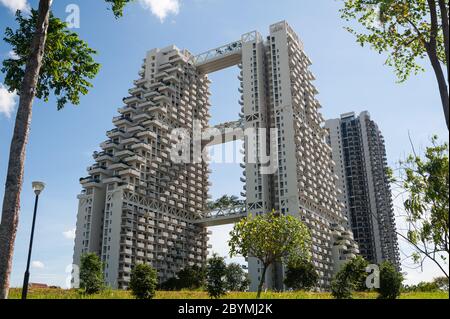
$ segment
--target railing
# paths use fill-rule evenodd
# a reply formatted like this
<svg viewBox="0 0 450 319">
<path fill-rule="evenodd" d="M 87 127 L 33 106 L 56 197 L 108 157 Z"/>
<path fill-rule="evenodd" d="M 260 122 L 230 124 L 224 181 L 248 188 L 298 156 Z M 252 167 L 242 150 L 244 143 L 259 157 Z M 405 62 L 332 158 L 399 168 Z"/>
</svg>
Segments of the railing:
<svg viewBox="0 0 450 319">
<path fill-rule="evenodd" d="M 215 49 L 213 49 L 198 55 L 191 58 L 192 63 L 197 66 L 199 65 L 215 59 L 221 58 L 221 57 L 240 52 L 242 49 L 242 42 L 240 41 L 236 41 L 229 44 L 220 47 Z"/>
<path fill-rule="evenodd" d="M 244 202 L 243 200 L 230 206 L 224 207 L 213 208 L 210 210 L 208 210 L 199 214 L 198 219 L 203 220 L 208 219 L 212 220 L 217 218 L 221 218 L 228 217 L 232 218 L 237 216 L 246 214 L 246 207 L 245 200 Z"/>
</svg>

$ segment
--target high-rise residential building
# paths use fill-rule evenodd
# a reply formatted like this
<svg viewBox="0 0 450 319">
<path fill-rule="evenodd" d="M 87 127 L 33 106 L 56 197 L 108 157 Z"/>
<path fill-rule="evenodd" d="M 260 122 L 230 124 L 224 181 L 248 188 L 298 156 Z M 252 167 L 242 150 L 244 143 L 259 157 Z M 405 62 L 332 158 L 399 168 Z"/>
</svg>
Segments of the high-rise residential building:
<svg viewBox="0 0 450 319">
<path fill-rule="evenodd" d="M 354 113 L 343 114 L 340 119 L 334 119 L 326 121 L 326 127 L 329 131 L 328 143 L 333 149 L 333 159 L 335 163 L 335 173 L 339 177 L 337 185 L 342 191 L 340 199 L 345 206 L 346 214 L 355 238 L 358 243 L 361 255 L 371 262 L 378 264 L 386 260 L 391 262 L 399 268 L 399 254 L 392 197 L 387 172 L 386 150 L 383 136 L 377 125 L 370 117 L 369 112 L 363 112 L 358 116 Z"/>
<path fill-rule="evenodd" d="M 157 269 L 161 282 L 173 277 L 177 271 L 188 265 L 205 263 L 208 251 L 208 226 L 232 223 L 249 214 L 263 214 L 273 210 L 301 218 L 310 228 L 313 240 L 312 259 L 320 276 L 320 287 L 329 287 L 333 274 L 340 265 L 359 252 L 351 232 L 345 228 L 348 222 L 335 184 L 339 178 L 333 174 L 334 167 L 320 110 L 321 106 L 315 97 L 317 91 L 313 85 L 314 76 L 309 70 L 311 62 L 304 52 L 303 43 L 285 21 L 270 26 L 270 35 L 264 39 L 257 31 L 244 34 L 239 40 L 196 56 L 172 46 L 148 52 L 140 74 L 113 123 L 116 127 L 107 133 L 108 140 L 101 144 L 103 151 L 94 155 L 96 164 L 89 168 L 89 177 L 80 180 L 84 191 L 80 194 L 74 258 L 74 264 L 79 264 L 81 253 L 92 252 L 99 254 L 105 264 L 106 282 L 113 287 L 124 288 L 128 286 L 132 265 L 142 262 L 150 263 Z M 215 215 L 208 212 L 209 165 L 198 157 L 205 147 L 236 139 L 244 139 L 245 165 L 241 165 L 243 169 L 245 208 Z M 236 65 L 240 68 L 239 83 L 241 112 L 237 121 L 217 126 L 215 136 L 210 134 L 209 119 L 209 73 Z M 174 155 L 183 155 L 187 161 L 180 163 L 171 158 L 181 137 L 171 133 L 175 129 L 187 130 L 192 138 L 188 153 L 180 148 Z M 267 288 L 283 289 L 284 265 L 274 265 L 266 275 Z M 256 289 L 260 278 L 262 265 L 254 258 L 248 258 L 252 290 Z M 205 137 L 201 137 L 200 148 L 196 142 L 198 122 Z M 232 127 L 234 132 L 225 134 Z"/>
</svg>

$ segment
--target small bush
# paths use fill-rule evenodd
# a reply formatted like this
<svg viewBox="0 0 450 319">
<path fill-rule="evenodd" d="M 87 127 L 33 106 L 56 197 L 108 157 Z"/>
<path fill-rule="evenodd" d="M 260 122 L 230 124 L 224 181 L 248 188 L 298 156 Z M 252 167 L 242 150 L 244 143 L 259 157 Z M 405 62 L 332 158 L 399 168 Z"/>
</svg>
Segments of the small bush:
<svg viewBox="0 0 450 319">
<path fill-rule="evenodd" d="M 334 298 L 339 299 L 351 299 L 353 291 L 367 291 L 366 282 L 367 275 L 366 268 L 369 264 L 362 256 L 357 256 L 345 264 L 342 268 L 336 275 L 332 283 L 331 288 L 332 294 Z"/>
<path fill-rule="evenodd" d="M 250 284 L 250 280 L 247 273 L 243 270 L 241 265 L 234 263 L 232 263 L 227 266 L 226 273 L 227 290 L 235 292 L 243 292 L 248 290 Z"/>
<path fill-rule="evenodd" d="M 355 286 L 354 284 L 347 275 L 346 273 L 341 271 L 337 273 L 337 274 L 332 282 L 331 287 L 332 296 L 336 299 L 352 299 L 352 291 L 354 290 Z"/>
<path fill-rule="evenodd" d="M 94 253 L 89 253 L 81 256 L 80 264 L 80 287 L 86 294 L 90 295 L 98 293 L 104 289 L 103 265 L 99 257 Z"/>
<path fill-rule="evenodd" d="M 195 290 L 205 286 L 206 278 L 206 270 L 204 266 L 200 267 L 196 265 L 192 266 L 188 266 L 183 269 L 177 273 L 178 281 L 177 285 L 179 289 L 184 289 Z"/>
<path fill-rule="evenodd" d="M 303 260 L 287 266 L 286 277 L 284 282 L 286 286 L 295 290 L 310 290 L 316 286 L 319 278 L 314 266 L 311 262 Z"/>
<path fill-rule="evenodd" d="M 208 293 L 211 298 L 217 299 L 225 295 L 227 290 L 227 284 L 226 280 L 227 268 L 224 258 L 218 256 L 214 253 L 213 257 L 208 260 L 207 273 L 207 289 Z"/>
<path fill-rule="evenodd" d="M 149 265 L 145 264 L 137 264 L 133 269 L 131 274 L 130 287 L 134 296 L 138 299 L 143 299 L 147 300 L 152 299 L 155 295 L 156 288 L 157 284 L 157 274 L 156 270 Z"/>
<path fill-rule="evenodd" d="M 380 266 L 380 287 L 378 290 L 380 300 L 381 299 L 396 299 L 400 296 L 402 288 L 402 283 L 404 279 L 402 274 L 392 265 L 392 263 L 385 261 Z"/>
</svg>

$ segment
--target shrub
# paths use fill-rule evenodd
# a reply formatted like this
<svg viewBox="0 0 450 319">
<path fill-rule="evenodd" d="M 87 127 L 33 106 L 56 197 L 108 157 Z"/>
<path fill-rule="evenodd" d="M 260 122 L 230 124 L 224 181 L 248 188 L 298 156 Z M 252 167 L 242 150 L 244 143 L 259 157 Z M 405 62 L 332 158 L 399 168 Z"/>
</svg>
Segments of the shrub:
<svg viewBox="0 0 450 319">
<path fill-rule="evenodd" d="M 243 292 L 248 290 L 250 283 L 250 281 L 247 273 L 243 270 L 241 265 L 234 263 L 232 263 L 227 266 L 226 272 L 226 276 L 227 290 L 237 292 Z"/>
<path fill-rule="evenodd" d="M 311 262 L 303 260 L 300 261 L 287 266 L 286 277 L 284 282 L 286 286 L 295 290 L 310 290 L 316 286 L 319 278 L 314 266 Z"/>
<path fill-rule="evenodd" d="M 206 271 L 205 267 L 200 267 L 195 265 L 193 266 L 188 266 L 178 272 L 176 277 L 171 278 L 166 281 L 159 286 L 160 289 L 170 291 L 181 290 L 185 289 L 192 290 L 198 290 L 206 285 Z"/>
<path fill-rule="evenodd" d="M 183 269 L 177 273 L 178 281 L 177 285 L 179 289 L 186 289 L 195 290 L 205 286 L 206 278 L 206 270 L 204 267 L 200 267 L 196 265 L 192 266 L 188 266 Z"/>
<path fill-rule="evenodd" d="M 157 284 L 157 274 L 156 270 L 149 265 L 145 264 L 137 264 L 133 269 L 131 273 L 130 286 L 133 295 L 138 299 L 144 299 L 148 300 L 154 297 Z"/>
<path fill-rule="evenodd" d="M 396 299 L 400 296 L 402 287 L 402 283 L 404 279 L 403 276 L 390 262 L 386 261 L 380 265 L 380 287 L 378 290 L 380 300 L 381 299 Z"/>
<path fill-rule="evenodd" d="M 226 294 L 227 288 L 226 276 L 227 272 L 227 267 L 224 258 L 217 256 L 217 254 L 214 254 L 213 257 L 208 260 L 207 273 L 207 289 L 208 293 L 211 298 L 217 299 L 221 297 Z"/>
<path fill-rule="evenodd" d="M 81 256 L 80 265 L 80 288 L 87 294 L 95 294 L 101 291 L 104 287 L 103 265 L 99 257 L 94 253 L 88 253 Z"/>
<path fill-rule="evenodd" d="M 180 286 L 179 285 L 179 279 L 175 277 L 172 277 L 163 283 L 158 286 L 159 291 L 160 290 L 169 291 L 174 291 L 181 290 Z"/>
<path fill-rule="evenodd" d="M 342 268 L 336 275 L 333 281 L 331 286 L 332 294 L 336 299 L 348 299 L 352 298 L 352 291 L 367 291 L 366 282 L 367 274 L 366 270 L 368 263 L 363 257 L 357 256 L 345 264 Z"/>
<path fill-rule="evenodd" d="M 336 275 L 332 282 L 331 286 L 331 290 L 332 294 L 335 299 L 352 299 L 352 292 L 355 288 L 355 284 L 351 281 L 348 275 L 344 272 L 340 271 Z"/>
</svg>

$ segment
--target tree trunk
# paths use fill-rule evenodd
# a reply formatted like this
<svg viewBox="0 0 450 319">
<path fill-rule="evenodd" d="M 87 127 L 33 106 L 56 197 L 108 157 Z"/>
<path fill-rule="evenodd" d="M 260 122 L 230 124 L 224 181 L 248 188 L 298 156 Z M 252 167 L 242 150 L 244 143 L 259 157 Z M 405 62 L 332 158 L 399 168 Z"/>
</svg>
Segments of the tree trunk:
<svg viewBox="0 0 450 319">
<path fill-rule="evenodd" d="M 265 282 L 266 271 L 267 271 L 268 266 L 264 265 L 263 272 L 261 276 L 260 282 L 258 287 L 257 298 L 258 299 L 260 299 L 263 286 Z"/>
<path fill-rule="evenodd" d="M 447 79 L 449 78 L 450 56 L 450 48 L 449 23 L 449 14 L 446 2 L 445 0 L 439 0 L 439 5 L 441 13 L 442 29 L 443 29 L 444 43 L 446 57 L 447 71 Z"/>
<path fill-rule="evenodd" d="M 449 130 L 449 95 L 448 88 L 445 76 L 440 63 L 437 53 L 437 48 L 438 24 L 438 20 L 437 9 L 435 0 L 428 0 L 428 4 L 430 9 L 430 18 L 431 22 L 430 39 L 429 43 L 425 43 L 426 49 L 437 79 L 444 113 L 446 121 L 447 127 Z"/>
<path fill-rule="evenodd" d="M 12 266 L 13 252 L 18 222 L 20 206 L 20 194 L 23 182 L 25 154 L 31 120 L 33 101 L 35 97 L 37 84 L 44 54 L 49 20 L 50 8 L 52 0 L 40 0 L 38 12 L 38 24 L 31 45 L 30 55 L 26 65 L 25 73 L 20 92 L 19 91 L 20 98 L 10 150 L 8 167 L 2 211 L 2 215 L 0 227 L 0 299 L 4 299 L 8 298 L 10 275 Z"/>
<path fill-rule="evenodd" d="M 442 105 L 446 121 L 447 127 L 449 130 L 449 95 L 447 83 L 443 72 L 440 63 L 438 59 L 430 57 L 430 60 L 432 60 L 433 69 L 435 70 L 436 76 L 438 82 Z"/>
</svg>

